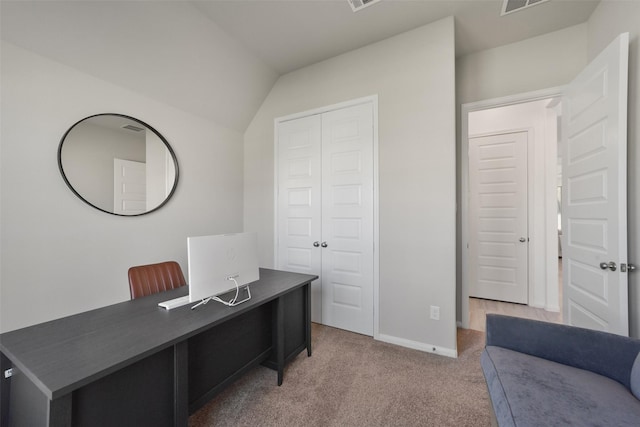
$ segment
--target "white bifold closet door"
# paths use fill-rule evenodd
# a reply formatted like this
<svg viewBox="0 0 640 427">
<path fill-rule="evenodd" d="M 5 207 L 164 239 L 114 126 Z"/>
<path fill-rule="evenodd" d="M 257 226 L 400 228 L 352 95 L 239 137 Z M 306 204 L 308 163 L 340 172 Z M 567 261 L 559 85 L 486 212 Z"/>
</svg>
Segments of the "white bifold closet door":
<svg viewBox="0 0 640 427">
<path fill-rule="evenodd" d="M 321 278 L 312 284 L 312 321 L 373 336 L 373 278 L 374 267 L 373 228 L 374 224 L 373 153 L 373 107 L 371 102 L 280 123 L 278 127 L 277 262 L 279 269 L 316 274 Z"/>
</svg>

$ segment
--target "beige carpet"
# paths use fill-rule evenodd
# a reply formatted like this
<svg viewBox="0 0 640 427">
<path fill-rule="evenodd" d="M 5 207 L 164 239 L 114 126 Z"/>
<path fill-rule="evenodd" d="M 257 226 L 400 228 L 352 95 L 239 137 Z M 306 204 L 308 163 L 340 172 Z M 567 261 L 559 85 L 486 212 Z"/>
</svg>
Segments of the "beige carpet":
<svg viewBox="0 0 640 427">
<path fill-rule="evenodd" d="M 283 386 L 276 386 L 276 372 L 260 366 L 236 382 L 191 417 L 189 427 L 223 426 L 490 426 L 490 405 L 479 361 L 484 342 L 484 333 L 470 330 L 458 330 L 458 360 L 375 341 L 369 337 L 314 324 L 312 329 L 313 355 L 309 359 L 304 351 L 286 367 Z"/>
</svg>

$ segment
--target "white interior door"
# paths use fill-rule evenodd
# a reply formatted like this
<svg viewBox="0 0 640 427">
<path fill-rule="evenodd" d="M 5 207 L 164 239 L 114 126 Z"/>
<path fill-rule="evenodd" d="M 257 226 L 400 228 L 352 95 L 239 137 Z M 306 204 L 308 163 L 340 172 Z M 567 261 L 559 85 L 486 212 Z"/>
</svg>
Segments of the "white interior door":
<svg viewBox="0 0 640 427">
<path fill-rule="evenodd" d="M 563 306 L 565 323 L 628 336 L 628 288 L 626 266 L 627 260 L 626 186 L 627 77 L 628 69 L 628 34 L 622 34 L 585 68 L 568 87 L 563 102 L 563 138 L 562 142 L 563 200 L 562 212 L 563 230 Z"/>
<path fill-rule="evenodd" d="M 285 270 L 321 276 L 321 251 L 319 245 L 321 238 L 321 116 L 315 115 L 278 124 L 278 188 L 277 207 L 278 217 L 277 268 Z M 320 278 L 311 284 L 311 317 L 314 322 L 321 322 L 321 304 L 322 300 Z"/>
<path fill-rule="evenodd" d="M 475 297 L 526 304 L 528 300 L 527 165 L 527 131 L 469 138 L 469 187 L 470 191 L 469 208 L 470 215 L 469 228 L 469 295 Z"/>
<path fill-rule="evenodd" d="M 373 194 L 373 108 L 371 102 L 326 113 L 322 117 L 322 168 L 323 172 L 322 193 L 322 318 L 323 324 L 367 335 L 373 335 L 373 284 L 374 278 L 373 249 Z"/>
<path fill-rule="evenodd" d="M 146 211 L 146 164 L 142 162 L 133 161 L 114 158 L 114 213 L 128 215 L 143 213 Z"/>
<path fill-rule="evenodd" d="M 368 335 L 373 335 L 374 321 L 374 117 L 373 103 L 366 103 L 278 123 L 277 128 L 277 248 L 276 268 L 318 275 L 320 279 L 313 282 L 311 288 L 312 321 Z"/>
</svg>

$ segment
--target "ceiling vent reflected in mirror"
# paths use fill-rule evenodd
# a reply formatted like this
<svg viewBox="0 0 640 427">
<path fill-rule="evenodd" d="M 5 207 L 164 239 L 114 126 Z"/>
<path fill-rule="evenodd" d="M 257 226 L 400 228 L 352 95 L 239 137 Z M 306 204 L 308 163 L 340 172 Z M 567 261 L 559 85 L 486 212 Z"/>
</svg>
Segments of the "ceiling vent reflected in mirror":
<svg viewBox="0 0 640 427">
<path fill-rule="evenodd" d="M 540 4 L 550 1 L 548 0 L 504 0 L 503 7 L 502 6 L 501 16 L 502 16 L 534 6 Z"/>
<path fill-rule="evenodd" d="M 347 0 L 347 1 L 350 5 L 354 13 L 362 9 L 373 4 L 382 1 L 380 0 Z"/>
<path fill-rule="evenodd" d="M 141 132 L 139 131 L 145 130 L 143 128 L 132 125 L 126 125 L 122 127 L 124 129 L 136 132 Z"/>
</svg>

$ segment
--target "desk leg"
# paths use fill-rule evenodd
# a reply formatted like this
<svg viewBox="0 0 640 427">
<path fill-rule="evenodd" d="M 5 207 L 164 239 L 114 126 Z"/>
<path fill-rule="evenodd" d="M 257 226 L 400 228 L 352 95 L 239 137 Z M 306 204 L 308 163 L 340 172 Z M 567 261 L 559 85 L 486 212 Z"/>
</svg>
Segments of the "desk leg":
<svg viewBox="0 0 640 427">
<path fill-rule="evenodd" d="M 305 303 L 304 312 L 305 320 L 304 318 L 305 326 L 305 342 L 307 350 L 308 357 L 311 357 L 312 353 L 311 332 L 311 284 L 309 281 L 304 287 L 304 297 Z"/>
<path fill-rule="evenodd" d="M 65 427 L 72 425 L 72 393 L 67 394 L 54 400 L 49 401 L 48 410 L 48 422 L 50 427 L 56 426 Z"/>
<path fill-rule="evenodd" d="M 12 368 L 12 364 L 4 354 L 0 353 L 0 426 L 9 426 L 9 414 L 10 390 L 11 378 L 9 377 L 5 378 L 4 372 Z"/>
<path fill-rule="evenodd" d="M 4 354 L 0 353 L 0 426 L 18 427 L 36 425 L 51 427 L 70 427 L 72 423 L 72 394 L 70 393 L 52 400 L 48 399 L 23 373 L 18 370 Z M 5 372 L 9 369 L 13 370 L 11 377 L 5 378 Z"/>
<path fill-rule="evenodd" d="M 279 297 L 274 301 L 275 307 L 275 337 L 274 335 L 276 357 L 277 371 L 277 380 L 278 386 L 281 386 L 283 382 L 284 362 L 284 304 L 283 297 Z"/>
<path fill-rule="evenodd" d="M 188 423 L 189 410 L 188 393 L 188 343 L 186 340 L 174 345 L 174 426 L 179 427 L 187 427 Z"/>
</svg>

